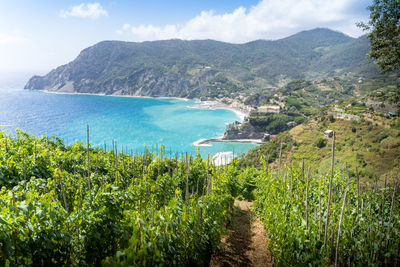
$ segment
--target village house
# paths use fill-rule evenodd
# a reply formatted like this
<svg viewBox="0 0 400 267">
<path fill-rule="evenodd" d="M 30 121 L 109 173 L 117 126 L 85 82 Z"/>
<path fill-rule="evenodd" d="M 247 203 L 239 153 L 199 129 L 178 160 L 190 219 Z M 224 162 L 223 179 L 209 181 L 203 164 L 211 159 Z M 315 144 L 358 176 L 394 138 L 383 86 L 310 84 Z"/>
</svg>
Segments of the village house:
<svg viewBox="0 0 400 267">
<path fill-rule="evenodd" d="M 280 113 L 280 106 L 274 105 L 266 105 L 258 107 L 258 112 L 265 113 Z"/>
<path fill-rule="evenodd" d="M 326 130 L 324 133 L 324 137 L 328 137 L 329 138 L 333 136 L 334 132 L 333 130 Z"/>
<path fill-rule="evenodd" d="M 359 120 L 360 118 L 360 116 L 346 113 L 336 112 L 328 111 L 328 115 L 333 115 L 335 118 L 340 119 L 345 119 L 350 120 L 354 119 L 355 120 Z"/>
</svg>

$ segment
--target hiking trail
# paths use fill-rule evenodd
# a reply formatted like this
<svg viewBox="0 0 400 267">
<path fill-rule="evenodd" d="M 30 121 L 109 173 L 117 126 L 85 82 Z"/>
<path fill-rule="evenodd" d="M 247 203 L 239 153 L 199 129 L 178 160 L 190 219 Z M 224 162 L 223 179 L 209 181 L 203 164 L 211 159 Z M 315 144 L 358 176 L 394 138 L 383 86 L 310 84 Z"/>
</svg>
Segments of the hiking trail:
<svg viewBox="0 0 400 267">
<path fill-rule="evenodd" d="M 231 221 L 227 226 L 228 235 L 221 238 L 220 248 L 213 255 L 210 262 L 210 267 L 237 266 L 273 266 L 273 260 L 271 255 L 267 248 L 267 239 L 264 227 L 263 226 L 260 221 L 250 209 L 253 203 L 247 201 L 235 200 L 234 205 L 234 209 Z"/>
</svg>

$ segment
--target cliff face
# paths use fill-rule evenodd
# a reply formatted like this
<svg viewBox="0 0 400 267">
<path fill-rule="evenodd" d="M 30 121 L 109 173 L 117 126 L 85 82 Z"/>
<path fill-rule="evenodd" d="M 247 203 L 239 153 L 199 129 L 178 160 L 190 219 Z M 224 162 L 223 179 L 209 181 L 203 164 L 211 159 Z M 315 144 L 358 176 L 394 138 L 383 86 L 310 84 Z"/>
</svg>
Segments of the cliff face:
<svg viewBox="0 0 400 267">
<path fill-rule="evenodd" d="M 41 90 L 46 90 L 56 92 L 70 92 L 116 95 L 149 96 L 184 96 L 188 95 L 188 91 L 191 84 L 188 80 L 182 78 L 171 72 L 158 73 L 154 68 L 147 68 L 139 71 L 135 71 L 124 77 L 119 77 L 108 79 L 101 75 L 92 77 L 88 76 L 78 79 L 74 76 L 75 70 L 70 69 L 74 67 L 70 65 L 64 65 L 52 71 L 44 77 L 35 76 L 30 79 L 24 89 Z"/>
<path fill-rule="evenodd" d="M 236 122 L 228 125 L 223 137 L 224 140 L 247 139 L 263 139 L 266 132 L 265 129 L 252 125 L 249 121 L 245 120 L 241 125 Z"/>
<path fill-rule="evenodd" d="M 354 66 L 365 61 L 365 52 L 360 53 L 348 61 L 344 60 L 338 69 L 323 58 L 334 58 L 344 50 L 356 45 L 368 48 L 368 44 L 362 43 L 343 34 L 326 29 L 317 29 L 299 33 L 287 38 L 275 41 L 256 41 L 244 44 L 231 44 L 209 40 L 193 41 L 172 40 L 136 43 L 132 42 L 110 41 L 104 41 L 83 50 L 75 60 L 53 70 L 43 77 L 33 76 L 26 85 L 25 89 L 67 92 L 114 94 L 122 95 L 196 97 L 221 95 L 228 96 L 232 93 L 249 88 L 269 88 L 282 82 L 300 78 L 326 77 L 334 73 L 338 75 L 344 71 L 351 70 L 354 74 Z"/>
</svg>

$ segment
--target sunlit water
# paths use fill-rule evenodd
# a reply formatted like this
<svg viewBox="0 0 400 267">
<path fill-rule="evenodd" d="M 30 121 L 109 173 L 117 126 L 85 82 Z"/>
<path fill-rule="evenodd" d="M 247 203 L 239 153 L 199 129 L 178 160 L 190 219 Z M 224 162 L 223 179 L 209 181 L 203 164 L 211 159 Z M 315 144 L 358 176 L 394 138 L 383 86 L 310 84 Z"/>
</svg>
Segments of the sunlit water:
<svg viewBox="0 0 400 267">
<path fill-rule="evenodd" d="M 122 146 L 135 153 L 143 152 L 146 145 L 149 150 L 157 151 L 156 147 L 164 145 L 167 153 L 195 153 L 194 142 L 200 139 L 214 138 L 223 135 L 225 128 L 225 124 L 239 119 L 235 113 L 229 110 L 211 110 L 188 108 L 196 102 L 172 99 L 138 98 L 106 96 L 85 95 L 51 94 L 38 91 L 15 90 L 3 89 L 0 93 L 0 125 L 9 125 L 1 129 L 9 133 L 14 133 L 15 129 L 19 128 L 31 134 L 61 137 L 66 144 L 71 144 L 77 140 L 86 143 L 86 124 L 90 125 L 90 140 L 91 146 L 110 146 L 113 140 L 117 143 L 120 151 Z M 245 153 L 257 145 L 245 143 L 222 143 L 218 142 L 199 148 L 203 157 L 226 151 L 232 151 L 236 154 Z"/>
</svg>

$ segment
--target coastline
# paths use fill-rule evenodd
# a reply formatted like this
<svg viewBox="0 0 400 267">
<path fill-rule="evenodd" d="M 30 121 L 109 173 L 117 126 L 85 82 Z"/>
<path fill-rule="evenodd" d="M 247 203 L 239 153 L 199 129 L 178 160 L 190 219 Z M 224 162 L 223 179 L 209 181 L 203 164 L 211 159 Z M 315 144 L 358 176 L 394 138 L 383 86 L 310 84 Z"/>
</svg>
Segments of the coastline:
<svg viewBox="0 0 400 267">
<path fill-rule="evenodd" d="M 199 104 L 188 106 L 189 108 L 208 109 L 210 110 L 223 109 L 229 110 L 233 112 L 239 117 L 241 122 L 243 122 L 244 118 L 249 115 L 248 114 L 248 113 L 242 110 L 231 106 L 221 102 L 215 100 L 213 101 L 201 101 L 201 103 Z"/>
<path fill-rule="evenodd" d="M 100 93 L 90 93 L 68 92 L 58 92 L 46 90 L 35 90 L 41 92 L 53 94 L 70 95 L 87 95 L 104 96 L 119 97 L 136 98 L 159 99 L 168 99 L 186 101 L 193 101 L 200 102 L 200 104 L 196 104 L 187 106 L 189 108 L 208 109 L 212 110 L 221 109 L 229 110 L 233 112 L 237 115 L 241 122 L 243 121 L 246 116 L 248 116 L 248 113 L 242 110 L 217 101 L 216 100 L 212 101 L 202 101 L 198 99 L 191 99 L 179 97 L 149 96 L 122 95 L 115 94 L 109 95 L 104 94 Z M 29 91 L 35 91 L 34 89 Z"/>
<path fill-rule="evenodd" d="M 189 105 L 188 104 L 187 108 L 204 109 L 214 110 L 218 109 L 222 109 L 229 110 L 235 113 L 242 123 L 244 119 L 248 114 L 248 113 L 240 109 L 233 107 L 221 102 L 215 101 L 202 101 L 198 99 L 192 99 L 176 97 L 162 97 L 144 96 L 124 95 L 112 94 L 114 95 L 109 95 L 98 93 L 90 93 L 68 92 L 57 92 L 46 90 L 36 90 L 41 92 L 53 94 L 70 95 L 85 95 L 106 96 L 119 97 L 136 98 L 159 99 L 169 99 L 185 101 L 191 101 L 200 102 L 199 104 Z M 206 139 L 201 139 L 194 142 L 193 141 L 193 145 L 197 147 L 202 146 L 213 146 L 208 143 L 214 142 L 222 142 L 245 143 L 261 144 L 264 142 L 259 139 L 223 139 L 223 136 Z"/>
<path fill-rule="evenodd" d="M 86 95 L 103 96 L 118 97 L 137 98 L 157 99 L 173 99 L 185 101 L 191 101 L 192 99 L 177 97 L 171 97 L 145 96 L 125 95 L 121 95 L 115 94 L 109 95 L 102 93 L 89 93 L 69 92 L 58 92 L 46 90 L 32 90 L 28 89 L 26 90 L 34 91 L 38 91 L 46 93 L 54 94 L 69 95 Z"/>
<path fill-rule="evenodd" d="M 217 137 L 219 138 L 202 139 L 198 140 L 193 143 L 194 146 L 209 146 L 209 143 L 214 142 L 225 142 L 242 143 L 248 143 L 259 144 L 263 144 L 264 142 L 260 139 L 222 139 L 222 137 Z"/>
</svg>

